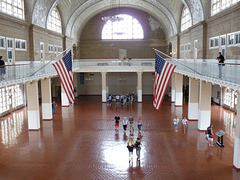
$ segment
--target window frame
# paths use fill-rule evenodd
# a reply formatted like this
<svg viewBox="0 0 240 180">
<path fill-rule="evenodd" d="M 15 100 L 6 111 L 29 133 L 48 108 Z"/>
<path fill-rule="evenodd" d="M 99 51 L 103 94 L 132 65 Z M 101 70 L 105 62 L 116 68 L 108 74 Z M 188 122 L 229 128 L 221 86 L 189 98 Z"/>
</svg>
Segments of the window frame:
<svg viewBox="0 0 240 180">
<path fill-rule="evenodd" d="M 0 46 L 0 49 L 6 49 L 6 38 L 2 36 L 0 36 L 0 41 L 3 40 L 2 43 L 3 41 L 3 46 Z"/>
<path fill-rule="evenodd" d="M 182 10 L 181 19 L 181 32 L 187 30 L 188 28 L 192 26 L 192 18 L 191 14 L 189 10 L 185 5 Z"/>
<path fill-rule="evenodd" d="M 3 14 L 11 15 L 9 16 L 15 17 L 22 20 L 25 20 L 25 13 L 24 0 L 17 0 L 17 3 L 16 4 L 13 2 L 10 3 L 7 1 L 0 0 L 0 12 L 5 13 Z M 5 9 L 4 7 L 5 5 Z M 19 3 L 20 2 L 22 3 Z M 20 5 L 22 6 L 19 6 Z"/>
<path fill-rule="evenodd" d="M 101 33 L 101 40 L 106 41 L 112 41 L 119 40 L 123 41 L 134 40 L 143 40 L 144 38 L 144 30 L 142 24 L 140 23 L 138 19 L 131 15 L 127 14 L 119 14 L 115 16 L 122 18 L 121 17 L 129 18 L 127 19 L 131 18 L 129 22 L 131 21 L 132 22 L 128 24 L 131 26 L 126 29 L 128 29 L 127 34 L 130 37 L 121 37 L 121 36 L 117 34 L 122 32 L 119 32 L 124 29 L 122 28 L 118 28 L 121 27 L 122 27 L 120 21 L 115 21 L 113 22 L 109 20 L 107 20 L 103 26 Z M 138 31 L 135 30 L 137 27 Z"/>
<path fill-rule="evenodd" d="M 59 11 L 57 7 L 55 6 L 51 11 L 47 20 L 47 29 L 48 29 L 57 33 L 58 33 L 62 34 L 63 30 L 61 29 L 63 28 L 62 25 L 62 19 Z M 55 15 L 52 13 L 56 13 Z"/>
<path fill-rule="evenodd" d="M 209 38 L 209 49 L 216 49 L 220 47 L 219 43 L 220 41 L 220 36 L 217 36 Z M 217 44 L 216 46 L 216 39 L 218 43 Z M 213 41 L 213 46 L 212 44 Z"/>
<path fill-rule="evenodd" d="M 27 45 L 26 44 L 27 44 L 26 40 L 20 39 L 15 39 L 15 50 L 17 50 L 26 51 L 27 49 Z M 20 44 L 20 45 L 18 48 L 17 45 L 18 41 Z M 21 43 L 25 43 L 25 46 L 23 49 L 23 44 Z"/>
<path fill-rule="evenodd" d="M 236 5 L 239 1 L 240 3 L 240 0 L 236 0 L 236 2 L 233 1 L 235 0 L 229 0 L 229 5 L 226 6 L 225 4 L 227 3 L 225 0 L 211 0 L 211 16 L 213 16 L 232 6 Z M 219 6 L 215 8 L 214 6 Z M 225 3 L 223 6 L 224 1 L 225 1 Z"/>
</svg>

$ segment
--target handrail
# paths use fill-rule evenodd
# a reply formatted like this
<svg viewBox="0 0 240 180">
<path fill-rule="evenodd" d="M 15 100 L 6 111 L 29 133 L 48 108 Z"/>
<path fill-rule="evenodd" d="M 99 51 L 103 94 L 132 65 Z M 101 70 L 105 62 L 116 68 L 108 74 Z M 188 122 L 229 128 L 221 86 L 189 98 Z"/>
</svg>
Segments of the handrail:
<svg viewBox="0 0 240 180">
<path fill-rule="evenodd" d="M 65 52 L 69 49 L 73 47 L 71 46 L 70 46 L 62 52 L 57 55 L 57 56 L 52 58 L 49 62 L 40 68 L 32 74 L 31 73 L 30 77 L 34 75 L 42 69 L 49 64 L 59 56 Z"/>
<path fill-rule="evenodd" d="M 200 75 L 202 75 L 202 74 L 195 70 L 187 66 L 182 63 L 181 63 L 177 60 L 166 54 L 162 52 L 161 51 L 154 48 L 152 48 L 156 51 L 154 52 L 157 52 L 164 55 L 172 60 L 173 60 L 177 62 L 185 67 L 186 67 L 191 70 L 195 72 Z M 160 56 L 160 55 L 159 54 L 159 56 Z"/>
</svg>

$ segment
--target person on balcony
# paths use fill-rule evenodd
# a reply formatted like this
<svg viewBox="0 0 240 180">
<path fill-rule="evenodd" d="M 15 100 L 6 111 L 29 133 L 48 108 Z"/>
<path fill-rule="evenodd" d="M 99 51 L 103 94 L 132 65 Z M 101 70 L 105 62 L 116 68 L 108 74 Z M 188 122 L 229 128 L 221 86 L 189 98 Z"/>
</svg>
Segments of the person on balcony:
<svg viewBox="0 0 240 180">
<path fill-rule="evenodd" d="M 221 52 L 219 52 L 219 56 L 217 57 L 219 70 L 219 78 L 222 78 L 222 66 L 226 65 L 224 63 L 225 59 L 223 55 L 222 56 Z"/>
<path fill-rule="evenodd" d="M 4 78 L 6 71 L 5 67 L 6 69 L 5 64 L 5 63 L 2 56 L 0 56 L 0 71 L 1 77 L 1 81 L 6 79 Z"/>
</svg>

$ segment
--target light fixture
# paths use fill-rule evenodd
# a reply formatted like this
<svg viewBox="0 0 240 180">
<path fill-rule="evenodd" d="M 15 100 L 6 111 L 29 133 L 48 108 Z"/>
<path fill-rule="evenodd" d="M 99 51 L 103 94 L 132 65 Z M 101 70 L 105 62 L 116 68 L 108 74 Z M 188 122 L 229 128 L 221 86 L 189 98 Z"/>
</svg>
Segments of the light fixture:
<svg viewBox="0 0 240 180">
<path fill-rule="evenodd" d="M 113 15 L 111 16 L 103 16 L 102 19 L 103 21 L 108 22 L 106 21 L 116 22 L 124 20 L 124 18 L 123 17 L 119 17 L 119 15 Z M 120 0 L 119 1 L 119 2 L 117 6 L 115 8 L 114 5 L 114 1 L 110 1 L 112 2 L 111 7 L 111 9 L 118 8 L 120 7 Z M 116 12 L 114 13 L 116 14 Z"/>
</svg>

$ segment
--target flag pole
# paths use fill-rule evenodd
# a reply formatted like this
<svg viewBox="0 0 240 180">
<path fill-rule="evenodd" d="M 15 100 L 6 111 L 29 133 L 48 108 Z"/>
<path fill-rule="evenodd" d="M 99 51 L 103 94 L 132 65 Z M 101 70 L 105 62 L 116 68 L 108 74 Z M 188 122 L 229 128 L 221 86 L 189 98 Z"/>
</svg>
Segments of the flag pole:
<svg viewBox="0 0 240 180">
<path fill-rule="evenodd" d="M 64 50 L 64 51 L 60 53 L 55 57 L 54 57 L 46 64 L 40 68 L 32 74 L 31 73 L 30 77 L 34 75 L 42 69 L 49 64 L 58 57 L 64 53 L 71 48 L 73 47 L 71 46 L 69 46 L 69 47 Z"/>
<path fill-rule="evenodd" d="M 196 70 L 191 68 L 180 62 L 176 59 L 175 59 L 172 57 L 164 53 L 157 49 L 153 48 L 153 49 L 157 54 L 158 52 L 158 54 L 160 57 L 159 53 L 164 55 L 174 61 L 175 61 L 180 64 L 184 66 L 185 67 L 186 67 L 191 70 L 195 72 L 200 75 L 203 75 L 197 71 Z"/>
</svg>

